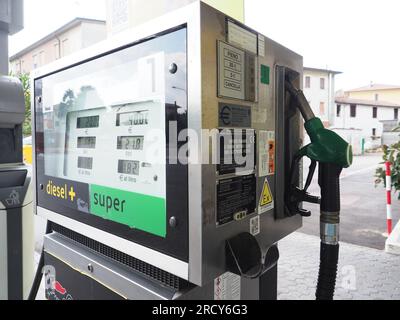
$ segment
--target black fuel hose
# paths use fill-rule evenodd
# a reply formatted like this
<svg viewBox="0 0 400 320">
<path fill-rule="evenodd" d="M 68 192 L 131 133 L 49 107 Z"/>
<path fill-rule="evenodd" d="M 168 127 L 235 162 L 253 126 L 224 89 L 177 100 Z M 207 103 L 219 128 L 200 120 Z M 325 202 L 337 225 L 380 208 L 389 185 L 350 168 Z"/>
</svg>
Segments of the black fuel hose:
<svg viewBox="0 0 400 320">
<path fill-rule="evenodd" d="M 343 168 L 335 164 L 325 163 L 319 163 L 319 183 L 321 190 L 321 207 L 320 228 L 321 236 L 320 263 L 316 295 L 316 300 L 333 300 L 335 289 L 338 265 L 339 253 L 339 235 L 340 213 L 340 175 Z"/>
<path fill-rule="evenodd" d="M 43 245 L 41 252 L 40 258 L 39 261 L 34 278 L 30 292 L 28 296 L 28 300 L 35 300 L 41 283 L 43 273 L 44 261 L 44 247 Z M 51 222 L 47 220 L 45 234 L 47 234 L 51 233 L 52 229 L 51 228 Z"/>
<path fill-rule="evenodd" d="M 338 264 L 339 248 L 339 244 L 335 245 L 329 245 L 321 242 L 320 253 L 320 263 L 318 279 L 316 294 L 316 300 L 333 300 L 336 282 Z"/>
</svg>

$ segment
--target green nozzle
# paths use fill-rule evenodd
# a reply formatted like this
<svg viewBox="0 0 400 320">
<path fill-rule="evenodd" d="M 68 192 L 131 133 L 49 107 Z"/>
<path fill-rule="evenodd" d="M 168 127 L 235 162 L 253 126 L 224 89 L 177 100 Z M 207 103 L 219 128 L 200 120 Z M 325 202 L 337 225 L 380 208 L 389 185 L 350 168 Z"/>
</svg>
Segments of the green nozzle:
<svg viewBox="0 0 400 320">
<path fill-rule="evenodd" d="M 331 130 L 325 129 L 320 119 L 315 117 L 305 123 L 305 128 L 311 140 L 311 143 L 302 149 L 302 153 L 312 159 L 324 163 L 334 163 L 344 168 L 348 167 L 352 164 L 353 158 L 352 147 L 343 139 L 337 134 Z"/>
</svg>

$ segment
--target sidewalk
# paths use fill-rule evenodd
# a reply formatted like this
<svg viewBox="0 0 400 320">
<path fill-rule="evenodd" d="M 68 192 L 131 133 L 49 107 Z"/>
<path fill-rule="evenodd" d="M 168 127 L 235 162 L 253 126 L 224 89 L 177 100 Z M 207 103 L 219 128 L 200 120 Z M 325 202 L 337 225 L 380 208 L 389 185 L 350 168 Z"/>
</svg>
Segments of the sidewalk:
<svg viewBox="0 0 400 320">
<path fill-rule="evenodd" d="M 336 300 L 395 300 L 400 299 L 400 257 L 378 250 L 345 243 L 341 243 L 340 248 L 339 266 L 335 297 Z M 279 242 L 280 258 L 278 273 L 278 300 L 315 300 L 315 291 L 318 274 L 320 242 L 320 238 L 296 232 Z"/>
</svg>

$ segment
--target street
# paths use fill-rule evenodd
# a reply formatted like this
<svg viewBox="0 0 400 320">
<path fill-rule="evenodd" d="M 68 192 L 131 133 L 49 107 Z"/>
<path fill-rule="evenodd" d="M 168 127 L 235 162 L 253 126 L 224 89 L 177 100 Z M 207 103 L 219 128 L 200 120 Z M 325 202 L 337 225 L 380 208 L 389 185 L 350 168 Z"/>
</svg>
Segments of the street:
<svg viewBox="0 0 400 320">
<path fill-rule="evenodd" d="M 344 242 L 379 249 L 384 249 L 386 238 L 386 194 L 383 185 L 375 187 L 374 180 L 375 170 L 382 161 L 382 153 L 372 153 L 362 156 L 356 156 L 351 167 L 343 170 L 341 181 L 341 209 L 340 240 Z M 319 236 L 319 205 L 309 204 L 305 204 L 304 207 L 312 212 L 312 217 L 303 219 L 303 227 L 299 231 L 306 234 Z M 397 200 L 397 195 L 392 194 L 393 227 L 399 221 L 400 215 L 400 201 Z M 312 195 L 319 195 L 319 187 L 317 183 L 317 171 L 309 191 Z M 308 173 L 308 164 L 304 163 L 304 174 Z"/>
</svg>

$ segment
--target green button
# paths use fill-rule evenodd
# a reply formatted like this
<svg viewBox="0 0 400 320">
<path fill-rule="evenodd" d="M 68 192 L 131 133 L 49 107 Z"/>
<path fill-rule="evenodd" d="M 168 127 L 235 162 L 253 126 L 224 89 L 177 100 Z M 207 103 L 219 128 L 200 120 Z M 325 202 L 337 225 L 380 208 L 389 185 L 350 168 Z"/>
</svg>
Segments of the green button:
<svg viewBox="0 0 400 320">
<path fill-rule="evenodd" d="M 261 65 L 261 83 L 268 85 L 270 84 L 270 67 L 265 65 Z"/>
</svg>

